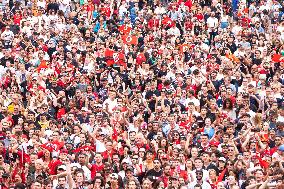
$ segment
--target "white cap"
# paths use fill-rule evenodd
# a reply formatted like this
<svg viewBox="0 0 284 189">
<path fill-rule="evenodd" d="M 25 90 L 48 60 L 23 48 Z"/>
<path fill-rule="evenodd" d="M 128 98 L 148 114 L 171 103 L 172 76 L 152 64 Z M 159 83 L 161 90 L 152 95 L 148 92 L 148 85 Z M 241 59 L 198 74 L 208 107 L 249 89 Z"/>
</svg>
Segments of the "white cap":
<svg viewBox="0 0 284 189">
<path fill-rule="evenodd" d="M 66 165 L 61 165 L 56 169 L 62 169 L 66 171 Z"/>
</svg>

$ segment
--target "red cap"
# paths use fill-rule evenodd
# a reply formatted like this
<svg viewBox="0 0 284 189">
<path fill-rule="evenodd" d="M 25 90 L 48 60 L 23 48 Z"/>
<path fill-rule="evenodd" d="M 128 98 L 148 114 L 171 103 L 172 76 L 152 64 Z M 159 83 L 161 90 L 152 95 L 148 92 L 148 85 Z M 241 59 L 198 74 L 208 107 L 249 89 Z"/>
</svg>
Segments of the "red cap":
<svg viewBox="0 0 284 189">
<path fill-rule="evenodd" d="M 211 146 L 215 146 L 218 147 L 219 143 L 220 142 L 212 141 L 210 143 Z"/>
<path fill-rule="evenodd" d="M 23 134 L 22 133 L 21 138 L 23 138 L 28 139 L 27 135 Z"/>
<path fill-rule="evenodd" d="M 169 159 L 169 156 L 165 154 L 166 155 L 162 155 L 161 158 L 162 159 Z"/>
<path fill-rule="evenodd" d="M 61 148 L 60 153 L 64 153 L 68 154 L 68 150 L 66 149 L 62 149 Z"/>
</svg>

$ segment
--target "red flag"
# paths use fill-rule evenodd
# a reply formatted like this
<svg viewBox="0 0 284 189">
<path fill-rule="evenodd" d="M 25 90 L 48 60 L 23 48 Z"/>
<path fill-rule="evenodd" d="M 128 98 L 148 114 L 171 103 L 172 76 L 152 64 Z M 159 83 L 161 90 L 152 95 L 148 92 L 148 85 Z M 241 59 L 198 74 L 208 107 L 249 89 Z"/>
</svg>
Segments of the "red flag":
<svg viewBox="0 0 284 189">
<path fill-rule="evenodd" d="M 120 32 L 121 33 L 124 35 L 129 35 L 131 31 L 131 27 L 126 25 L 123 25 L 118 28 L 118 29 Z"/>
<path fill-rule="evenodd" d="M 114 60 L 113 56 L 114 54 L 114 50 L 109 49 L 105 49 L 105 55 L 107 66 L 110 66 L 114 64 Z"/>
<path fill-rule="evenodd" d="M 284 60 L 283 58 L 282 61 L 280 60 L 282 56 L 279 54 L 274 54 L 272 58 L 272 61 L 275 62 L 283 62 Z"/>
<path fill-rule="evenodd" d="M 263 159 L 257 156 L 258 161 L 259 159 L 260 166 L 264 168 L 265 169 L 269 168 L 269 163 L 267 161 L 263 160 L 261 160 Z"/>
<path fill-rule="evenodd" d="M 77 153 L 83 151 L 93 151 L 96 149 L 94 147 L 90 146 L 83 146 L 81 147 L 76 149 L 71 152 Z"/>
<path fill-rule="evenodd" d="M 164 28 L 169 27 L 171 28 L 172 27 L 175 25 L 175 22 L 168 17 L 166 17 L 162 20 L 162 24 Z"/>
<path fill-rule="evenodd" d="M 44 144 L 41 145 L 41 147 L 46 149 L 51 152 L 55 151 L 59 151 L 64 145 L 64 142 L 54 141 L 52 142 L 48 142 Z"/>
<path fill-rule="evenodd" d="M 105 52 L 105 54 L 107 66 L 110 66 L 114 64 L 122 65 L 126 64 L 124 62 L 125 58 L 124 54 L 121 52 L 118 53 L 113 50 L 109 49 L 106 49 Z"/>
<path fill-rule="evenodd" d="M 137 37 L 132 35 L 133 36 L 127 35 L 129 36 L 126 35 L 122 37 L 124 45 L 125 44 L 137 45 L 138 43 L 138 38 Z"/>
</svg>

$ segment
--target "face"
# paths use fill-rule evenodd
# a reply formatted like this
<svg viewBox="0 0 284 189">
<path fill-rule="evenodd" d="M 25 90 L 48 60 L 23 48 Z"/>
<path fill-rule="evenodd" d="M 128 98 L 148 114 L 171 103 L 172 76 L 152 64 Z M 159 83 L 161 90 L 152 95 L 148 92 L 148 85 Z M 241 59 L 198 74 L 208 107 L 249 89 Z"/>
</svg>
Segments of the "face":
<svg viewBox="0 0 284 189">
<path fill-rule="evenodd" d="M 199 159 L 195 160 L 194 164 L 195 162 L 195 166 L 197 169 L 201 169 L 203 165 L 203 162 Z"/>
<path fill-rule="evenodd" d="M 64 177 L 60 178 L 58 180 L 59 185 L 63 187 L 65 187 L 66 183 L 66 178 Z"/>
<path fill-rule="evenodd" d="M 198 149 L 196 148 L 192 148 L 191 150 L 191 154 L 193 157 L 197 157 L 198 153 Z"/>
<path fill-rule="evenodd" d="M 204 143 L 208 143 L 208 137 L 206 136 L 201 136 L 201 142 Z"/>
<path fill-rule="evenodd" d="M 152 188 L 151 183 L 151 181 L 147 179 L 145 180 L 144 181 L 142 185 L 142 189 L 148 189 Z"/>
<path fill-rule="evenodd" d="M 201 180 L 203 176 L 203 173 L 201 171 L 197 171 L 199 172 L 196 172 L 196 178 L 197 180 Z"/>
<path fill-rule="evenodd" d="M 223 182 L 219 182 L 217 185 L 217 189 L 225 189 L 224 183 Z"/>
<path fill-rule="evenodd" d="M 81 173 L 77 173 L 76 177 L 76 181 L 79 182 L 83 182 L 84 181 L 84 177 L 83 173 L 79 172 Z"/>
<path fill-rule="evenodd" d="M 131 189 L 136 189 L 137 188 L 135 182 L 134 181 L 130 181 L 128 185 L 128 188 Z"/>
<path fill-rule="evenodd" d="M 155 160 L 154 163 L 154 168 L 156 169 L 160 169 L 161 164 L 160 163 L 158 160 Z"/>
<path fill-rule="evenodd" d="M 33 182 L 31 189 L 41 189 L 42 187 L 42 186 L 39 182 L 35 182 L 34 184 Z"/>
</svg>

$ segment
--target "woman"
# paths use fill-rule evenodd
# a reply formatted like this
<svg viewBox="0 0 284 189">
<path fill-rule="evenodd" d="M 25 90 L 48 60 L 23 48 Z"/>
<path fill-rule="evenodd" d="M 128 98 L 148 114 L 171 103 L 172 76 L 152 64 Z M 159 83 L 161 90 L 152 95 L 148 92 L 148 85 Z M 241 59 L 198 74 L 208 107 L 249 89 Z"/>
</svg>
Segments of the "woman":
<svg viewBox="0 0 284 189">
<path fill-rule="evenodd" d="M 105 184 L 104 185 L 104 181 L 103 177 L 99 176 L 95 176 L 94 181 L 94 188 L 92 189 L 102 189 L 103 188 Z"/>
<path fill-rule="evenodd" d="M 188 178 L 187 182 L 192 182 L 194 179 L 192 175 L 192 171 L 195 169 L 193 163 L 193 161 L 189 159 L 186 161 L 185 168 L 186 173 L 187 171 Z"/>
<path fill-rule="evenodd" d="M 162 138 L 159 142 L 158 145 L 159 149 L 162 149 L 166 154 L 168 152 L 168 148 L 169 144 L 166 138 Z"/>
<path fill-rule="evenodd" d="M 216 170 L 212 169 L 210 169 L 209 172 L 209 178 L 208 182 L 211 186 L 212 189 L 216 189 L 217 187 L 217 183 L 220 181 L 218 177 L 217 178 L 217 174 Z"/>
<path fill-rule="evenodd" d="M 236 118 L 236 112 L 234 108 L 233 107 L 233 103 L 231 99 L 230 98 L 226 98 L 223 103 L 223 113 L 225 113 L 231 120 L 235 120 Z"/>
<path fill-rule="evenodd" d="M 70 170 L 70 165 L 66 165 L 67 170 L 66 168 L 68 174 L 70 174 L 67 177 L 68 181 L 67 183 L 69 184 L 69 188 L 73 189 L 76 188 L 83 188 L 83 186 L 85 179 L 84 172 L 83 170 L 78 168 L 79 169 L 76 169 L 74 173 L 74 177 L 73 178 L 72 178 Z M 74 178 L 74 181 L 73 179 Z"/>
<path fill-rule="evenodd" d="M 154 165 L 153 162 L 153 153 L 151 151 L 147 151 L 146 154 L 146 159 L 143 163 L 145 167 L 146 172 L 147 171 L 151 169 L 153 169 Z"/>
<path fill-rule="evenodd" d="M 128 181 L 128 182 L 126 186 L 126 189 L 138 189 L 141 187 L 139 186 L 138 185 L 135 181 L 136 180 L 132 180 Z"/>
<path fill-rule="evenodd" d="M 190 160 L 194 161 L 195 159 L 196 158 L 197 158 L 199 154 L 198 149 L 197 147 L 192 147 L 191 151 L 190 152 L 191 157 Z"/>
</svg>

